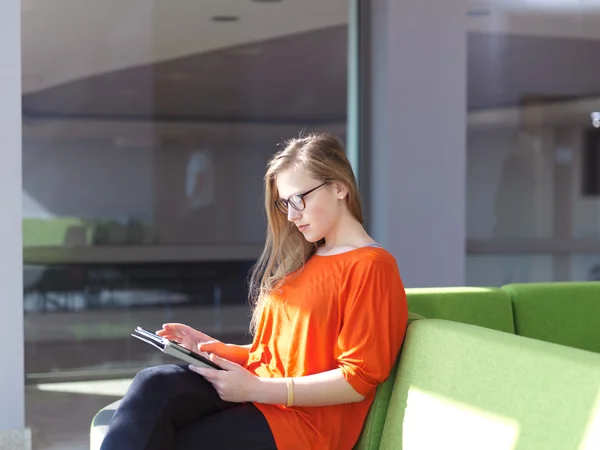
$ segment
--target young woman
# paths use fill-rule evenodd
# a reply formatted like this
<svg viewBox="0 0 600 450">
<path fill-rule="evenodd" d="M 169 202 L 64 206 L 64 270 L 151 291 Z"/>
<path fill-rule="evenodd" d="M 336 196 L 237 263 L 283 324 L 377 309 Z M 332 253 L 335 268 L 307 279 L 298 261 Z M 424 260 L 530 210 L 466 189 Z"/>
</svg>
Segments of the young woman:
<svg viewBox="0 0 600 450">
<path fill-rule="evenodd" d="M 268 225 L 265 248 L 251 275 L 250 294 L 254 309 L 251 325 L 255 340 L 248 346 L 225 344 L 183 324 L 167 324 L 157 333 L 190 349 L 209 353 L 212 360 L 225 370 L 173 365 L 159 366 L 144 370 L 137 375 L 110 424 L 102 449 L 153 450 L 238 449 L 351 449 L 357 441 L 377 386 L 387 378 L 403 341 L 408 315 L 404 289 L 394 257 L 378 245 L 363 229 L 361 206 L 355 178 L 340 141 L 329 134 L 314 134 L 292 140 L 270 160 L 265 178 L 265 203 Z"/>
</svg>

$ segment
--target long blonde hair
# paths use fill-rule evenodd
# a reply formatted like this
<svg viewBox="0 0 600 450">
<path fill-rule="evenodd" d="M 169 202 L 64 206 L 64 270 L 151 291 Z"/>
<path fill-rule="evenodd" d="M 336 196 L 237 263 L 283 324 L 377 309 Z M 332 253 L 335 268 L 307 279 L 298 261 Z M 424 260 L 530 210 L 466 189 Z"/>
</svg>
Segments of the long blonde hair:
<svg viewBox="0 0 600 450">
<path fill-rule="evenodd" d="M 265 187 L 265 207 L 268 224 L 264 250 L 251 272 L 249 296 L 253 311 L 250 327 L 252 334 L 256 333 L 258 322 L 268 296 L 276 287 L 280 286 L 289 275 L 302 269 L 307 261 L 325 241 L 313 243 L 306 241 L 302 235 L 274 205 L 279 196 L 276 185 L 276 177 L 278 173 L 293 167 L 304 169 L 310 177 L 323 182 L 337 182 L 345 186 L 348 191 L 345 201 L 348 209 L 354 218 L 362 224 L 363 220 L 361 202 L 355 177 L 341 141 L 333 135 L 326 133 L 313 133 L 306 136 L 302 136 L 286 141 L 283 149 L 275 154 L 268 163 L 264 179 Z"/>
</svg>

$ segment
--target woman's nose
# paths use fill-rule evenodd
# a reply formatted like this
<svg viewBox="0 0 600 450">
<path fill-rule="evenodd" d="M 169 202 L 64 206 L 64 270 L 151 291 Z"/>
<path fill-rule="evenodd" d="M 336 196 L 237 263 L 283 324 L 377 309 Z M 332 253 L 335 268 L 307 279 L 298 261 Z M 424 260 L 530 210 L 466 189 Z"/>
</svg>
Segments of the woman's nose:
<svg viewBox="0 0 600 450">
<path fill-rule="evenodd" d="M 300 215 L 300 212 L 290 206 L 288 206 L 288 221 L 292 222 L 296 220 Z"/>
</svg>

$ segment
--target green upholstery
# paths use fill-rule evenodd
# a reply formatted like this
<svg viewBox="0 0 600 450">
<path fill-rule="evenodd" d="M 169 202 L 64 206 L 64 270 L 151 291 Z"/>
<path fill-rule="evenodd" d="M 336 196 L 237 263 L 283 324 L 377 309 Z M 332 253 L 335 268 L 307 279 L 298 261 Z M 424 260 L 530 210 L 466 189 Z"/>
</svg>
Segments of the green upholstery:
<svg viewBox="0 0 600 450">
<path fill-rule="evenodd" d="M 569 282 L 567 283 L 547 283 L 513 284 L 502 287 L 512 298 L 516 332 L 519 335 L 600 353 L 600 282 Z"/>
<path fill-rule="evenodd" d="M 374 450 L 378 449 L 382 434 L 395 379 L 396 377 L 400 355 L 390 374 L 386 381 L 377 387 L 377 392 L 366 419 L 359 439 L 354 448 L 356 450 Z"/>
<path fill-rule="evenodd" d="M 409 326 L 402 350 L 387 380 L 379 386 L 355 450 L 391 449 L 421 450 L 459 448 L 466 450 L 572 450 L 600 450 L 600 354 L 580 350 L 590 350 L 600 353 L 600 282 L 508 285 L 501 288 L 432 288 L 408 289 Z M 99 447 L 115 405 L 110 405 L 94 418 L 90 436 L 91 450 Z"/>
<path fill-rule="evenodd" d="M 484 328 L 441 320 L 421 320 L 409 326 L 384 428 L 380 448 L 399 450 L 429 450 L 433 449 L 490 450 L 589 450 L 600 448 L 600 355 Z"/>
<path fill-rule="evenodd" d="M 402 351 L 400 351 L 397 360 L 385 382 L 378 386 L 375 397 L 368 414 L 359 439 L 354 448 L 356 450 L 378 449 L 390 400 L 398 366 Z M 416 320 L 423 319 L 423 317 L 415 313 L 409 312 L 408 323 L 409 325 Z"/>
<path fill-rule="evenodd" d="M 409 310 L 427 318 L 447 320 L 480 326 L 510 333 L 515 333 L 510 294 L 499 288 L 458 287 L 447 287 L 445 288 L 418 288 L 406 289 Z"/>
</svg>

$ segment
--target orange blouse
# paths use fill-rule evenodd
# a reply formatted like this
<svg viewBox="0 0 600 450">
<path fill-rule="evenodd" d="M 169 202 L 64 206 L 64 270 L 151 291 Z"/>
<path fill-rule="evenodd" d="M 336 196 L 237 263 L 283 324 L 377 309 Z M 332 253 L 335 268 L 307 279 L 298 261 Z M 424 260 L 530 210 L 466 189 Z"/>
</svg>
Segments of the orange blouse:
<svg viewBox="0 0 600 450">
<path fill-rule="evenodd" d="M 268 421 L 279 450 L 333 449 L 338 450 L 351 449 L 357 441 L 377 386 L 387 378 L 404 339 L 408 315 L 405 291 L 393 256 L 382 248 L 365 247 L 337 255 L 311 257 L 301 272 L 285 283 L 281 290 L 272 293 L 260 320 L 247 365 L 249 371 L 260 377 L 301 377 L 340 368 L 349 384 L 366 399 L 360 402 L 340 405 L 314 407 L 291 407 L 254 403 Z"/>
</svg>

